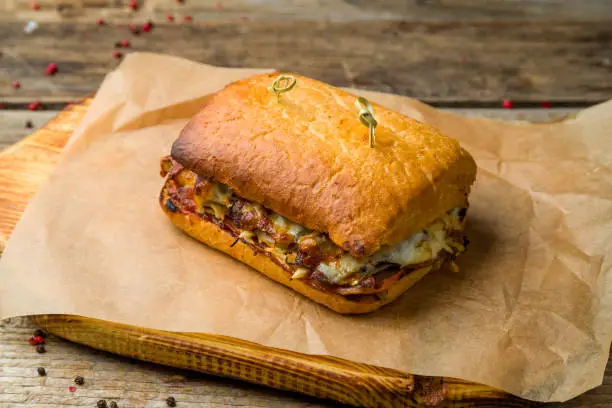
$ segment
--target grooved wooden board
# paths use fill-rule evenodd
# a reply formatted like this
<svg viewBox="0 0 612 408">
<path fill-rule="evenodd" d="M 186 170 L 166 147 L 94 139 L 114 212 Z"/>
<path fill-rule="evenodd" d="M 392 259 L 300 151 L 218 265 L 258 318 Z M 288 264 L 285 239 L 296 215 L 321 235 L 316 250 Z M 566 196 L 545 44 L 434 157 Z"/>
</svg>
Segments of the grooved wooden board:
<svg viewBox="0 0 612 408">
<path fill-rule="evenodd" d="M 33 317 L 34 322 L 62 338 L 125 356 L 176 367 L 235 378 L 271 387 L 298 392 L 320 398 L 330 399 L 358 406 L 395 407 L 411 406 L 442 401 L 440 406 L 486 406 L 493 403 L 497 406 L 524 406 L 528 403 L 488 387 L 450 378 L 423 377 L 330 357 L 312 356 L 260 346 L 256 344 L 222 336 L 167 332 L 113 323 L 75 316 L 46 315 Z M 0 242 L 5 243 L 29 198 L 52 169 L 63 146 L 86 111 L 91 100 L 87 100 L 82 103 L 70 106 L 38 131 L 0 154 L 0 179 L 2 183 L 0 191 Z"/>
</svg>

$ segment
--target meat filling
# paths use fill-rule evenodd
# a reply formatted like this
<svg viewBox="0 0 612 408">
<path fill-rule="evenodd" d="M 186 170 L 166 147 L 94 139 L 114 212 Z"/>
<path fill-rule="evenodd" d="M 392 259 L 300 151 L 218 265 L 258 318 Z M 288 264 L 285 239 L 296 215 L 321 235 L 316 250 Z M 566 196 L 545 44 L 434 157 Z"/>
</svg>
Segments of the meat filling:
<svg viewBox="0 0 612 408">
<path fill-rule="evenodd" d="M 332 242 L 326 234 L 307 229 L 286 219 L 280 215 L 234 194 L 228 186 L 203 179 L 191 171 L 184 168 L 169 156 L 161 161 L 161 176 L 167 178 L 168 201 L 164 204 L 169 211 L 197 215 L 218 225 L 236 238 L 234 244 L 240 240 L 254 249 L 267 255 L 291 274 L 293 279 L 300 279 L 316 288 L 348 296 L 374 294 L 382 294 L 407 274 L 416 269 L 436 266 L 464 251 L 467 243 L 462 234 L 466 208 L 456 208 L 448 212 L 421 231 L 393 246 L 383 248 L 369 257 L 356 258 Z"/>
</svg>

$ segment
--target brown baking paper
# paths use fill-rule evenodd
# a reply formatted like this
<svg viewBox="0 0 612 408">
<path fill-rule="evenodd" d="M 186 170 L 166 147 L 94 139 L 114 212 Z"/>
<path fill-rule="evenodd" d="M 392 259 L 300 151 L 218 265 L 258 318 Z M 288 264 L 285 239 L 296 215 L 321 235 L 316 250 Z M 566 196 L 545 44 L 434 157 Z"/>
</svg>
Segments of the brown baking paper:
<svg viewBox="0 0 612 408">
<path fill-rule="evenodd" d="M 31 202 L 11 238 L 0 263 L 0 317 L 58 313 L 79 315 L 157 329 L 222 334 L 303 353 L 326 354 L 418 374 L 457 377 L 494 386 L 525 398 L 543 401 L 564 401 L 601 383 L 611 341 L 612 151 L 612 101 L 586 110 L 574 119 L 543 125 L 466 118 L 437 110 L 408 98 L 363 91 L 354 92 L 436 126 L 459 141 L 473 154 L 481 168 L 471 196 L 468 235 L 472 245 L 458 261 L 461 272 L 440 271 L 425 278 L 393 304 L 373 314 L 355 317 L 338 315 L 265 278 L 257 272 L 187 237 L 170 223 L 160 209 L 157 198 L 162 183 L 158 163 L 189 118 L 198 111 L 206 95 L 232 81 L 264 70 L 216 68 L 170 57 L 148 54 L 133 54 L 105 80 L 88 113 L 71 140 L 56 171 Z"/>
</svg>

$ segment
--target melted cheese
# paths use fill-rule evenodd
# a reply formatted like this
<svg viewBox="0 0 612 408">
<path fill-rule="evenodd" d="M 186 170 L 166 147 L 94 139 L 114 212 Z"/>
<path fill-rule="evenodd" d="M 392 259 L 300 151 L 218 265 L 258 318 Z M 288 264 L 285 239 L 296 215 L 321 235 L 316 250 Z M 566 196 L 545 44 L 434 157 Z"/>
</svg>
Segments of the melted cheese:
<svg viewBox="0 0 612 408">
<path fill-rule="evenodd" d="M 423 263 L 436 258 L 443 249 L 452 253 L 454 249 L 463 250 L 462 245 L 455 242 L 447 236 L 447 230 L 455 230 L 463 228 L 460 213 L 461 209 L 457 208 L 443 216 L 421 231 L 392 247 L 382 249 L 371 256 L 363 259 L 356 259 L 350 254 L 340 250 L 326 235 L 319 233 L 314 233 L 317 244 L 324 254 L 332 254 L 342 252 L 341 256 L 319 264 L 316 269 L 325 275 L 328 281 L 335 284 L 357 284 L 362 277 L 375 274 L 380 268 L 380 264 L 396 264 L 401 267 Z M 222 220 L 227 213 L 227 209 L 232 205 L 233 191 L 228 187 L 219 183 L 211 183 L 212 187 L 206 193 L 205 197 L 196 197 L 196 203 L 199 209 L 204 204 L 215 217 Z M 279 235 L 286 233 L 290 234 L 295 242 L 301 236 L 312 232 L 301 226 L 288 220 L 280 215 L 272 212 L 268 216 L 274 228 Z M 253 232 L 241 232 L 240 237 L 252 243 L 255 237 L 268 245 L 267 251 L 272 253 L 280 259 L 284 259 L 290 251 L 276 244 L 271 236 L 262 231 Z M 245 210 L 254 212 L 260 217 L 266 215 L 263 207 L 257 203 L 245 203 Z M 293 278 L 299 279 L 308 275 L 305 268 L 297 268 Z M 194 180 L 186 175 L 181 181 L 187 184 L 193 184 Z"/>
<path fill-rule="evenodd" d="M 454 252 L 449 245 L 450 240 L 445 232 L 449 228 L 454 229 L 459 228 L 461 223 L 457 212 L 453 211 L 440 218 L 424 230 L 413 235 L 407 239 L 390 248 L 382 249 L 371 256 L 364 259 L 357 260 L 348 253 L 338 259 L 322 263 L 317 266 L 317 270 L 324 274 L 331 283 L 342 284 L 355 274 L 364 275 L 372 275 L 376 270 L 377 265 L 381 263 L 391 263 L 403 266 L 418 264 L 434 259 L 443 250 Z M 357 283 L 360 279 L 353 279 Z"/>
</svg>

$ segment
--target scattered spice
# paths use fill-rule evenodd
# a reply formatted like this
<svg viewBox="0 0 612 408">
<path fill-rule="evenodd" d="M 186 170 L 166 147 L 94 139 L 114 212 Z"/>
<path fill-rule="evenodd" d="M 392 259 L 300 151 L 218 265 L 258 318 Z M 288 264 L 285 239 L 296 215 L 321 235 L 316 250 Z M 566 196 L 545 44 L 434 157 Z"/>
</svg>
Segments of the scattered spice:
<svg viewBox="0 0 612 408">
<path fill-rule="evenodd" d="M 111 401 L 110 404 L 110 408 L 118 408 L 118 404 L 114 401 Z"/>
<path fill-rule="evenodd" d="M 176 407 L 176 401 L 174 397 L 171 396 L 166 399 L 166 405 L 169 407 Z"/>
<path fill-rule="evenodd" d="M 36 11 L 38 11 L 40 9 L 40 5 L 36 2 L 34 2 L 31 4 L 31 8 Z"/>
<path fill-rule="evenodd" d="M 46 372 L 45 368 L 41 367 L 38 367 L 37 369 L 38 375 L 42 377 L 46 376 Z"/>
<path fill-rule="evenodd" d="M 112 54 L 115 59 L 121 59 L 123 55 L 122 54 L 122 53 L 118 51 L 114 51 L 113 54 Z"/>
<path fill-rule="evenodd" d="M 34 336 L 39 336 L 43 338 L 45 338 L 49 335 L 48 334 L 45 330 L 39 328 L 34 331 Z"/>
<path fill-rule="evenodd" d="M 167 22 L 174 22 L 174 16 L 171 14 L 167 14 L 166 17 Z"/>
<path fill-rule="evenodd" d="M 105 20 L 103 18 L 99 17 L 96 21 L 96 24 L 99 25 L 103 25 L 105 24 Z"/>
<path fill-rule="evenodd" d="M 506 109 L 511 109 L 513 108 L 513 104 L 511 100 L 507 100 L 507 99 L 502 101 L 502 107 Z"/>
<path fill-rule="evenodd" d="M 184 18 L 184 22 L 188 23 L 192 22 L 192 17 L 190 16 L 185 16 Z"/>
<path fill-rule="evenodd" d="M 97 408 L 106 408 L 108 407 L 107 404 L 106 400 L 99 400 L 97 403 Z"/>
<path fill-rule="evenodd" d="M 49 63 L 45 71 L 46 75 L 49 76 L 55 75 L 56 72 L 57 74 L 58 68 L 58 67 L 56 63 Z"/>
<path fill-rule="evenodd" d="M 34 101 L 28 105 L 28 109 L 32 111 L 35 111 L 40 109 L 43 107 L 41 102 L 37 101 Z"/>
<path fill-rule="evenodd" d="M 12 84 L 11 84 L 14 89 L 19 89 L 21 85 L 20 82 L 21 81 L 13 81 Z"/>
<path fill-rule="evenodd" d="M 83 376 L 76 376 L 74 379 L 74 383 L 78 385 L 83 385 L 85 381 Z"/>
<path fill-rule="evenodd" d="M 76 386 L 69 386 L 69 388 L 68 388 L 70 392 L 74 392 L 78 389 L 77 388 Z"/>
<path fill-rule="evenodd" d="M 134 0 L 133 0 L 129 2 L 128 6 L 131 10 L 135 11 L 138 10 L 139 6 L 138 2 Z"/>
<path fill-rule="evenodd" d="M 550 109 L 552 106 L 550 102 L 546 101 L 542 101 L 540 104 L 541 107 L 546 109 Z"/>
<path fill-rule="evenodd" d="M 36 349 L 37 353 L 42 354 L 46 352 L 45 346 L 42 344 L 40 344 L 36 346 Z"/>
</svg>

